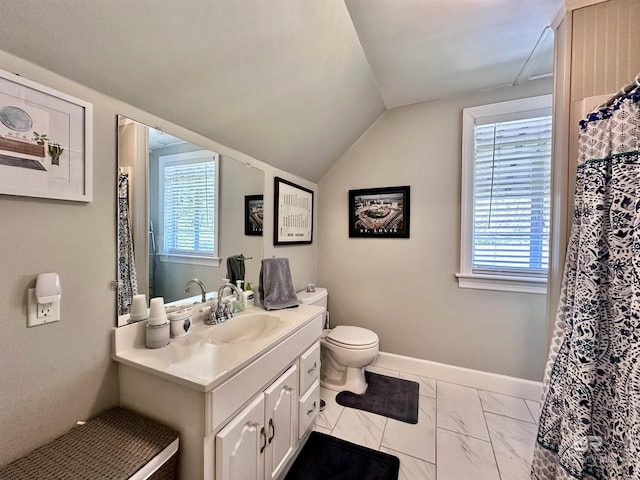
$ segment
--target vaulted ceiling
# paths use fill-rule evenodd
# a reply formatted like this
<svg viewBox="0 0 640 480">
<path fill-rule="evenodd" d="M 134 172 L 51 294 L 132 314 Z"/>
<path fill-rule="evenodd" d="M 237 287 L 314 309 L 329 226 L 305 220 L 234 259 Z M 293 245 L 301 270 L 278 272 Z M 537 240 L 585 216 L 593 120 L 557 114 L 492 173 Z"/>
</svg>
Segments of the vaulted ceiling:
<svg viewBox="0 0 640 480">
<path fill-rule="evenodd" d="M 122 0 L 98 1 L 74 0 L 3 0 L 0 49 L 185 127 L 277 167 L 316 182 L 385 109 L 454 95 L 460 92 L 508 85 L 552 72 L 552 54 L 550 38 L 543 33 L 562 5 L 562 0 L 182 0 Z"/>
</svg>

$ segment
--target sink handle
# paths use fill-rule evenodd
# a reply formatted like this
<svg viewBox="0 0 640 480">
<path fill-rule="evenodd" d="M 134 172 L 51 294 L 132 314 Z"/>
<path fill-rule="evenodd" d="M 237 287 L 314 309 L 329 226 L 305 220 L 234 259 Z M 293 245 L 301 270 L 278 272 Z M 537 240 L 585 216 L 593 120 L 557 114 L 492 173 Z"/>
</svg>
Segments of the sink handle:
<svg viewBox="0 0 640 480">
<path fill-rule="evenodd" d="M 275 436 L 275 427 L 273 421 L 273 419 L 270 419 L 269 422 L 269 427 L 271 430 L 271 435 L 269 439 L 268 438 L 268 442 L 270 445 L 272 441 Z"/>
<path fill-rule="evenodd" d="M 263 453 L 265 448 L 266 448 L 267 442 L 267 437 L 265 431 L 264 426 L 263 426 L 260 431 L 260 435 L 263 440 L 263 443 L 260 449 L 260 453 L 262 454 Z"/>
<path fill-rule="evenodd" d="M 314 361 L 313 367 L 311 367 L 311 368 L 307 370 L 307 374 L 311 374 L 317 367 L 317 362 Z"/>
</svg>

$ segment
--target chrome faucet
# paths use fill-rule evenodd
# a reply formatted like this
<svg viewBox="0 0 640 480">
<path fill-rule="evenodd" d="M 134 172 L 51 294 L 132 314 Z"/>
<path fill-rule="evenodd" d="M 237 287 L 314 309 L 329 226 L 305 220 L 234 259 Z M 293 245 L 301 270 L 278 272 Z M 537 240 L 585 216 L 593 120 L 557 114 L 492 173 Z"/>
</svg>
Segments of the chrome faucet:
<svg viewBox="0 0 640 480">
<path fill-rule="evenodd" d="M 195 278 L 190 280 L 186 283 L 184 291 L 187 293 L 191 292 L 190 291 L 189 286 L 191 283 L 195 283 L 200 287 L 202 296 L 201 301 L 202 303 L 206 303 L 206 288 L 204 284 L 201 280 Z"/>
<path fill-rule="evenodd" d="M 208 324 L 213 324 L 222 323 L 233 316 L 228 300 L 223 301 L 222 297 L 224 289 L 228 287 L 232 289 L 236 296 L 236 300 L 242 302 L 243 300 L 243 292 L 234 284 L 225 282 L 220 287 L 217 293 L 217 304 L 215 310 L 212 309 L 209 319 L 205 322 Z"/>
</svg>

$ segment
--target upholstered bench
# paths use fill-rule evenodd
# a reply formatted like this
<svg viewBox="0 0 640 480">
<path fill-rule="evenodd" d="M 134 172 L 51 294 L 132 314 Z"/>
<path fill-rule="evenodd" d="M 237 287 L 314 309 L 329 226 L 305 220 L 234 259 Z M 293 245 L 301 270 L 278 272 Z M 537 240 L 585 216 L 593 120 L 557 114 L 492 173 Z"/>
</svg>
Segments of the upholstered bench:
<svg viewBox="0 0 640 480">
<path fill-rule="evenodd" d="M 138 480 L 144 479 L 161 480 L 174 479 L 176 474 L 178 443 L 178 434 L 170 428 L 121 408 L 114 408 L 99 415 L 86 423 L 75 427 L 62 436 L 1 468 L 0 466 L 0 480 L 30 479 L 45 480 L 123 480 L 127 479 Z"/>
</svg>

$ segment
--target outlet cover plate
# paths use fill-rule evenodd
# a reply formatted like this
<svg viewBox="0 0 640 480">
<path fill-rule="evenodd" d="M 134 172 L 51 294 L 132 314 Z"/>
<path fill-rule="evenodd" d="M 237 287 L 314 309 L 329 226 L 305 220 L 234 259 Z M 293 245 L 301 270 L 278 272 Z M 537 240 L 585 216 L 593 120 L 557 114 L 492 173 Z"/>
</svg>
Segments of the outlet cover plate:
<svg viewBox="0 0 640 480">
<path fill-rule="evenodd" d="M 27 314 L 28 312 L 27 323 L 27 327 L 32 327 L 44 324 L 55 322 L 60 320 L 60 301 L 56 302 L 52 302 L 50 309 L 49 315 L 42 317 L 38 317 L 37 314 L 38 305 L 36 299 L 35 292 L 35 288 L 30 288 L 28 291 Z"/>
</svg>

